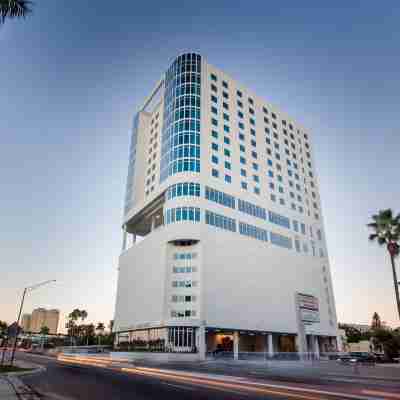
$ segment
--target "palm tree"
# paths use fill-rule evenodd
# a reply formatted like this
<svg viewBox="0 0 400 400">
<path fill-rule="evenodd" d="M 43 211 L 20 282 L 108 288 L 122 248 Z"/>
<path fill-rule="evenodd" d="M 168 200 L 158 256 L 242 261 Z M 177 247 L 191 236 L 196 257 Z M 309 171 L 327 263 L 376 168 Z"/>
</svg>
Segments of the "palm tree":
<svg viewBox="0 0 400 400">
<path fill-rule="evenodd" d="M 395 263 L 395 257 L 399 255 L 400 225 L 400 213 L 395 218 L 391 209 L 381 210 L 378 214 L 372 216 L 373 222 L 367 225 L 375 232 L 369 235 L 369 241 L 377 241 L 379 245 L 383 246 L 385 245 L 389 253 L 391 260 L 393 279 L 395 290 L 396 300 L 399 317 L 400 319 L 400 308 L 399 283 L 397 277 Z"/>
<path fill-rule="evenodd" d="M 83 322 L 88 316 L 88 314 L 86 310 L 81 310 L 80 313 L 79 317 L 81 318 L 82 322 L 83 324 Z"/>
<path fill-rule="evenodd" d="M 98 331 L 98 343 L 100 346 L 101 342 L 101 336 L 103 335 L 105 328 L 105 327 L 104 323 L 100 322 L 99 322 L 96 327 L 96 331 Z"/>
<path fill-rule="evenodd" d="M 382 325 L 380 317 L 378 313 L 376 312 L 375 311 L 372 318 L 372 322 L 371 327 L 373 329 L 377 329 L 381 328 Z"/>
<path fill-rule="evenodd" d="M 31 6 L 32 2 L 29 0 L 0 0 L 0 23 L 4 23 L 6 18 L 10 18 L 21 17 L 25 18 L 25 16 L 32 12 Z"/>
</svg>

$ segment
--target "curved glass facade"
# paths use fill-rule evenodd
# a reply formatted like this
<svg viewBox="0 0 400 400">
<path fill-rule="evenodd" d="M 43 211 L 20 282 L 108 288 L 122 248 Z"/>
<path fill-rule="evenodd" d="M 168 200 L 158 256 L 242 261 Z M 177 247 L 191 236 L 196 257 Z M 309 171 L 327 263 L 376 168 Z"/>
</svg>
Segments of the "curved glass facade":
<svg viewBox="0 0 400 400">
<path fill-rule="evenodd" d="M 160 172 L 160 182 L 162 182 L 169 176 L 185 171 L 200 172 L 200 120 L 201 66 L 201 56 L 193 53 L 188 53 L 180 56 L 175 60 L 166 73 L 165 80 L 164 109 L 164 117 L 162 135 L 161 161 Z"/>
</svg>

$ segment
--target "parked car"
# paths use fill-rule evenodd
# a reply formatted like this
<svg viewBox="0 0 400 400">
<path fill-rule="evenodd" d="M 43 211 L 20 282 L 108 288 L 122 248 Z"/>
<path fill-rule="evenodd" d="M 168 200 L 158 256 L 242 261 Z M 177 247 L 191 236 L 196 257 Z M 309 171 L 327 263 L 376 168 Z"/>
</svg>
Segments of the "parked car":
<svg viewBox="0 0 400 400">
<path fill-rule="evenodd" d="M 351 352 L 349 353 L 341 356 L 336 360 L 343 363 L 374 363 L 376 362 L 376 358 L 373 354 L 366 352 Z"/>
</svg>

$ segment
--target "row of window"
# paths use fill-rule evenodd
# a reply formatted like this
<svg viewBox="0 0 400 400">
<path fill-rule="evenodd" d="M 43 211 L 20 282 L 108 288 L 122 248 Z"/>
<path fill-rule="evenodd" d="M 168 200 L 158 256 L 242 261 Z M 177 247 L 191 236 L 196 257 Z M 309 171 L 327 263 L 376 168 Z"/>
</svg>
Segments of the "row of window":
<svg viewBox="0 0 400 400">
<path fill-rule="evenodd" d="M 266 230 L 262 229 L 246 223 L 240 222 L 239 223 L 239 233 L 243 235 L 251 237 L 256 239 L 259 240 L 267 242 L 268 240 L 268 234 Z"/>
<path fill-rule="evenodd" d="M 181 267 L 173 266 L 173 273 L 195 273 L 198 271 L 197 266 L 191 266 Z"/>
<path fill-rule="evenodd" d="M 256 205 L 247 201 L 242 200 L 238 198 L 238 207 L 239 211 L 243 212 L 252 216 L 266 220 L 266 212 L 265 208 Z"/>
<path fill-rule="evenodd" d="M 195 310 L 186 310 L 180 311 L 172 310 L 170 315 L 171 315 L 172 318 L 179 318 L 192 317 L 196 317 L 197 315 L 197 311 Z"/>
<path fill-rule="evenodd" d="M 186 302 L 184 303 L 191 302 L 196 302 L 197 298 L 195 295 L 172 295 L 171 297 L 171 301 L 174 302 Z"/>
<path fill-rule="evenodd" d="M 286 228 L 289 229 L 290 229 L 290 220 L 286 217 L 271 211 L 268 212 L 269 220 L 270 222 Z"/>
<path fill-rule="evenodd" d="M 172 281 L 172 287 L 177 287 L 186 288 L 197 287 L 197 281 L 191 280 L 181 280 L 177 281 Z"/>
<path fill-rule="evenodd" d="M 221 229 L 227 230 L 232 232 L 236 232 L 236 221 L 233 219 L 220 214 L 219 214 L 206 210 L 205 213 L 205 218 L 206 224 L 214 226 Z"/>
<path fill-rule="evenodd" d="M 178 183 L 173 185 L 168 188 L 166 192 L 166 196 L 167 200 L 170 200 L 176 197 L 187 196 L 193 196 L 200 197 L 200 184 L 198 183 L 189 182 L 185 182 L 183 183 Z"/>
<path fill-rule="evenodd" d="M 235 198 L 232 196 L 225 193 L 212 188 L 206 186 L 205 191 L 205 195 L 206 199 L 217 203 L 231 208 L 235 210 Z"/>
<path fill-rule="evenodd" d="M 173 255 L 174 260 L 187 260 L 196 259 L 197 257 L 197 253 L 193 252 L 194 253 L 174 253 L 174 257 Z"/>
<path fill-rule="evenodd" d="M 189 221 L 200 222 L 200 208 L 196 207 L 178 207 L 166 210 L 165 220 L 166 224 L 168 224 L 183 221 Z"/>
</svg>

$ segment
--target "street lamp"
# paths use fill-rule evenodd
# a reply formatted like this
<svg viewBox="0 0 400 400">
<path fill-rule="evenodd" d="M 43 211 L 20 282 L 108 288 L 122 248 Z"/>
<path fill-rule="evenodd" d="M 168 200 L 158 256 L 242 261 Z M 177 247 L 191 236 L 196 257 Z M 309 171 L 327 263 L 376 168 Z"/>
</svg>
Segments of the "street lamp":
<svg viewBox="0 0 400 400">
<path fill-rule="evenodd" d="M 17 328 L 16 335 L 13 347 L 12 352 L 10 363 L 10 365 L 13 365 L 15 354 L 18 339 L 20 328 L 19 330 L 19 325 L 22 311 L 26 294 L 44 285 L 51 283 L 56 282 L 56 280 L 48 280 L 43 282 L 24 288 L 18 315 L 17 322 Z"/>
</svg>

